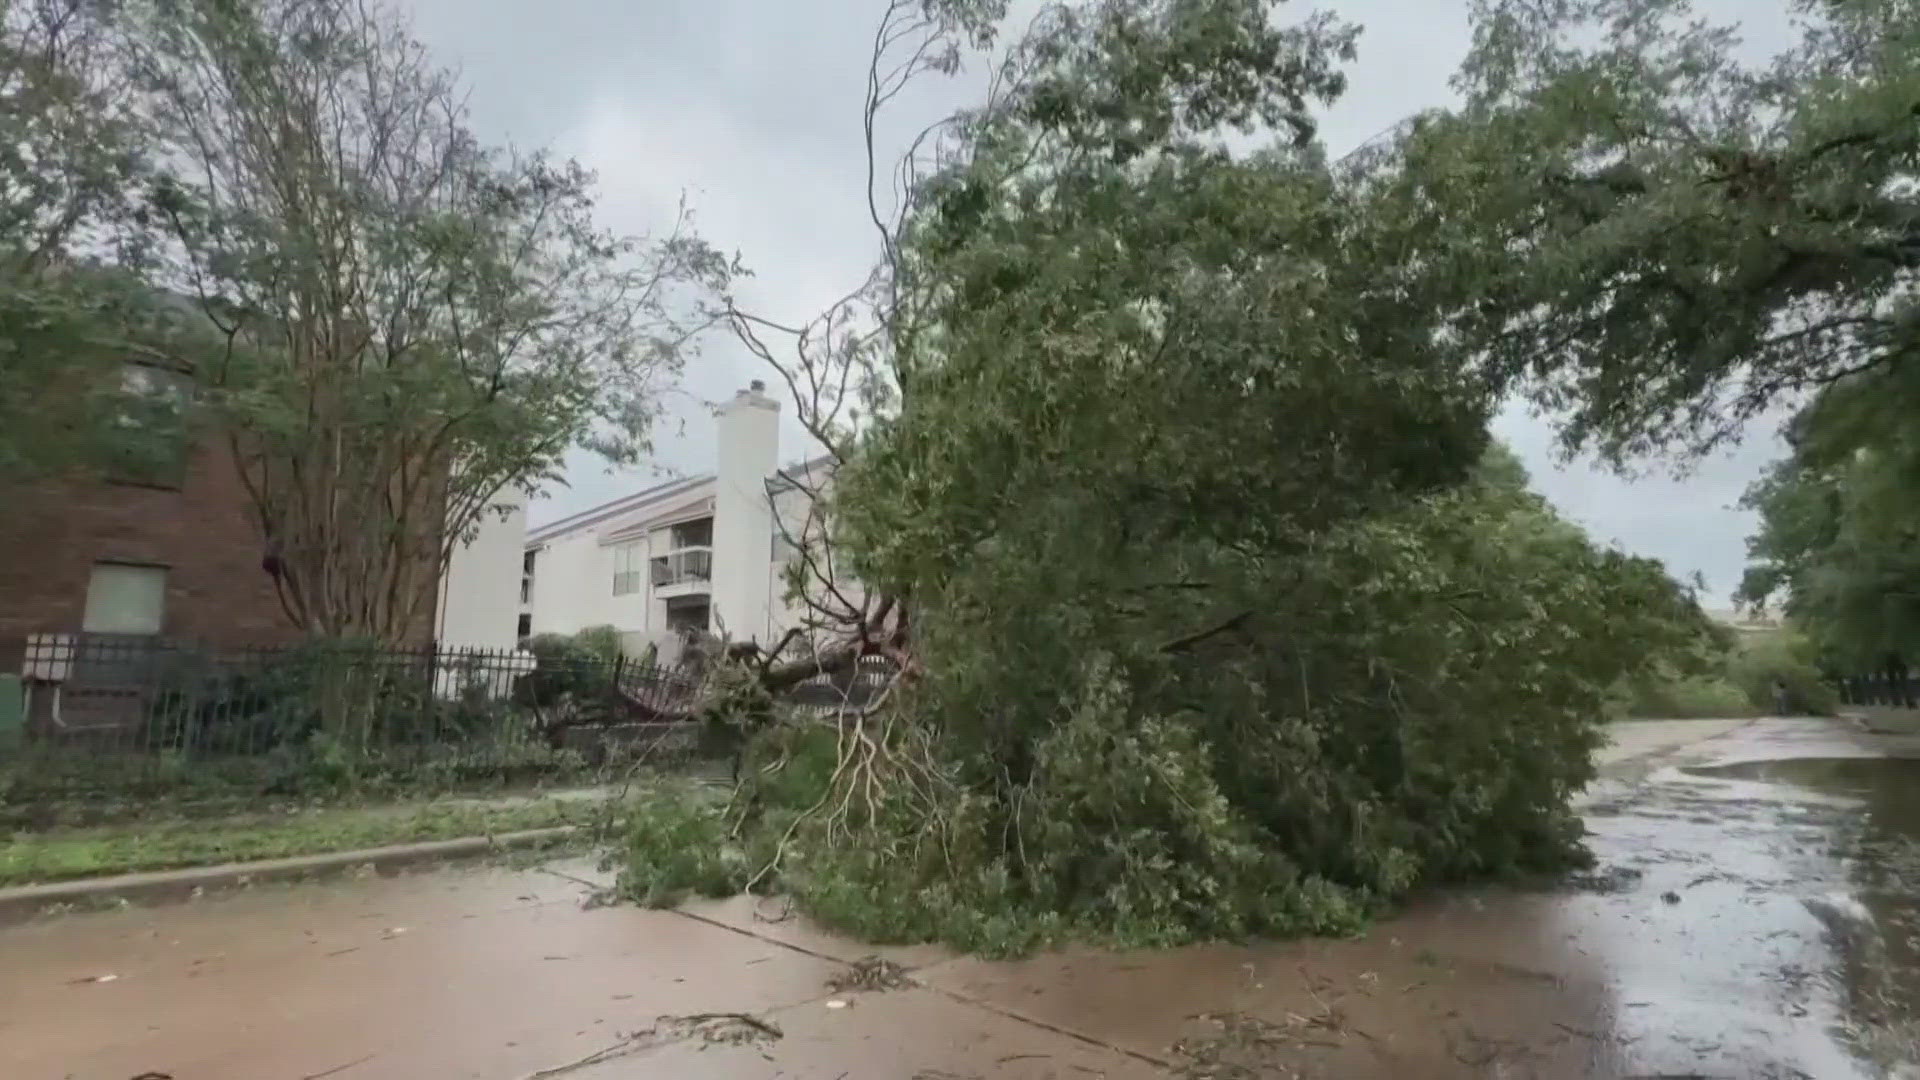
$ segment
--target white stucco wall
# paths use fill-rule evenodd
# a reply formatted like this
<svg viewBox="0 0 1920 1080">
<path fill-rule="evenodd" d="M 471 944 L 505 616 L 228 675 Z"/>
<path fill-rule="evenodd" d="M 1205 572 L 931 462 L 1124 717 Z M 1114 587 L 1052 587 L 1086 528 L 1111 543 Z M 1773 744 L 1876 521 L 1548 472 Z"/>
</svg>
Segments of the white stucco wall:
<svg viewBox="0 0 1920 1080">
<path fill-rule="evenodd" d="M 523 554 L 526 517 L 524 501 L 516 496 L 502 499 L 512 507 L 504 518 L 490 512 L 484 516 L 472 541 L 454 548 L 442 579 L 436 623 L 436 638 L 443 648 L 511 649 L 516 645 L 520 573 Z"/>
<path fill-rule="evenodd" d="M 774 527 L 765 481 L 777 469 L 779 406 L 757 383 L 722 406 L 716 413 L 718 450 L 713 531 L 713 629 L 737 641 L 768 639 L 774 621 L 767 570 Z"/>
<path fill-rule="evenodd" d="M 602 615 L 603 598 L 610 607 L 613 568 L 611 550 L 601 546 L 594 531 L 585 530 L 557 537 L 541 546 L 536 557 L 530 632 L 535 634 L 554 633 L 569 634 L 607 621 Z"/>
</svg>

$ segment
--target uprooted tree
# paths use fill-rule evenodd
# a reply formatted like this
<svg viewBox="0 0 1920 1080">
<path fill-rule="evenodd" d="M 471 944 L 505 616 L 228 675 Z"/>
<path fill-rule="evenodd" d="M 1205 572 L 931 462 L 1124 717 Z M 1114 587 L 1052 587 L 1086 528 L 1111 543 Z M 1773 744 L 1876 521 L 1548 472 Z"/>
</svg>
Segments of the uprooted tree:
<svg viewBox="0 0 1920 1080">
<path fill-rule="evenodd" d="M 903 214 L 874 213 L 885 253 L 872 281 L 816 324 L 786 330 L 736 310 L 742 338 L 779 368 L 836 465 L 803 514 L 791 591 L 835 637 L 799 660 L 755 659 L 769 681 L 879 653 L 896 660 L 897 680 L 876 702 L 762 730 L 750 751 L 751 778 L 726 810 L 664 804 L 637 818 L 627 883 L 632 893 L 660 902 L 686 889 L 784 888 L 826 919 L 879 938 L 942 937 L 974 948 L 1015 949 L 1063 932 L 1159 943 L 1198 936 L 1339 929 L 1420 882 L 1559 865 L 1576 853 L 1578 826 L 1565 801 L 1585 780 L 1606 694 L 1619 677 L 1696 640 L 1699 609 L 1656 564 L 1595 548 L 1487 456 L 1494 388 L 1441 331 L 1467 285 L 1403 259 L 1423 214 L 1368 169 L 1329 162 L 1316 141 L 1312 107 L 1338 95 L 1354 31 L 1324 17 L 1281 26 L 1262 0 L 1105 0 L 1047 10 L 1006 54 L 987 102 L 933 130 L 902 167 Z M 868 131 L 900 72 L 950 65 L 947 43 L 984 38 L 995 11 L 900 1 L 886 11 L 870 83 Z M 1235 150 L 1235 131 L 1266 145 Z"/>
</svg>

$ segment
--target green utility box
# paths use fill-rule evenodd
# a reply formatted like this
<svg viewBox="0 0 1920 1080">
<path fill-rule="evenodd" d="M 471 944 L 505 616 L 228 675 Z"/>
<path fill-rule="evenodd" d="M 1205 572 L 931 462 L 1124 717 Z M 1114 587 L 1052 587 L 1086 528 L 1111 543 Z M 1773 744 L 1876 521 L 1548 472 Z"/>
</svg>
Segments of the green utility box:
<svg viewBox="0 0 1920 1080">
<path fill-rule="evenodd" d="M 23 688 L 20 676 L 13 674 L 0 674 L 0 752 L 17 747 L 22 743 L 24 735 L 25 715 Z"/>
</svg>

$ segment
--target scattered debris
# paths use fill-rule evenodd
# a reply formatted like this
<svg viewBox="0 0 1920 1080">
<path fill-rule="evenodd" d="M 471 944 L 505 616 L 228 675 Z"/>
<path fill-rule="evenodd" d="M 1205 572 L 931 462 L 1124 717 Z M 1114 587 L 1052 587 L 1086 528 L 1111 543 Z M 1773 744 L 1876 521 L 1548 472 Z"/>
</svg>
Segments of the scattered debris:
<svg viewBox="0 0 1920 1080">
<path fill-rule="evenodd" d="M 1571 875 L 1567 880 L 1567 886 L 1575 890 L 1609 894 L 1627 892 L 1637 887 L 1644 876 L 1642 871 L 1629 867 L 1614 865 L 1588 872 Z"/>
<path fill-rule="evenodd" d="M 1287 1061 L 1296 1052 L 1310 1048 L 1337 1049 L 1343 1043 L 1326 1035 L 1340 1036 L 1346 1032 L 1338 1013 L 1328 1012 L 1312 1017 L 1288 1013 L 1285 1023 L 1275 1023 L 1243 1013 L 1201 1015 L 1194 1018 L 1214 1026 L 1214 1034 L 1179 1040 L 1171 1049 L 1182 1060 L 1175 1074 L 1183 1080 L 1280 1080 L 1298 1075 Z"/>
<path fill-rule="evenodd" d="M 836 993 L 886 991 L 912 986 L 913 982 L 903 966 L 875 955 L 869 955 L 854 962 L 844 970 L 830 977 L 827 983 L 828 988 Z"/>
<path fill-rule="evenodd" d="M 784 1038 L 784 1032 L 773 1023 L 748 1014 L 731 1012 L 660 1016 L 652 1026 L 623 1035 L 618 1042 L 577 1060 L 531 1073 L 523 1080 L 544 1080 L 565 1075 L 611 1060 L 671 1043 L 698 1039 L 705 1045 L 760 1046 Z"/>
</svg>

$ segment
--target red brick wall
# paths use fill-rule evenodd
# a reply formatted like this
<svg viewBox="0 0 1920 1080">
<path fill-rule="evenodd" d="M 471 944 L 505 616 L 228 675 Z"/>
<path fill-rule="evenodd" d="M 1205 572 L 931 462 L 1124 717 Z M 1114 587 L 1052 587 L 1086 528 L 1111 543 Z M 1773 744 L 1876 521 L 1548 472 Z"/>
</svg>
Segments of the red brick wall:
<svg viewBox="0 0 1920 1080">
<path fill-rule="evenodd" d="M 99 560 L 147 563 L 168 567 L 163 635 L 216 645 L 272 644 L 299 637 L 282 611 L 269 576 L 261 567 L 263 543 L 225 439 L 205 438 L 192 453 L 183 485 L 175 490 L 93 481 L 0 482 L 0 670 L 13 670 L 26 635 L 42 632 L 73 632 L 81 629 L 91 568 Z"/>
</svg>

